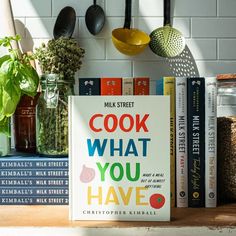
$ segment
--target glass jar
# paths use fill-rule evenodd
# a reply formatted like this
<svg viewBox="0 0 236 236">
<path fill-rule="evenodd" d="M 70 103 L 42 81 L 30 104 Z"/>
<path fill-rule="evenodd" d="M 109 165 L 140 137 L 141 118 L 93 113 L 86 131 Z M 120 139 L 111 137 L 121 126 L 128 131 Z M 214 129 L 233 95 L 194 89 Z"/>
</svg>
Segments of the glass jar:
<svg viewBox="0 0 236 236">
<path fill-rule="evenodd" d="M 41 84 L 42 92 L 39 98 L 37 109 L 37 122 L 36 126 L 37 132 L 37 150 L 38 154 L 42 155 L 51 156 L 68 156 L 68 96 L 73 94 L 73 87 L 74 81 L 68 81 L 60 79 L 59 75 L 53 74 L 42 75 Z"/>
<path fill-rule="evenodd" d="M 15 147 L 16 151 L 31 153 L 35 153 L 36 151 L 36 117 L 35 117 L 38 98 L 40 94 L 39 93 L 34 97 L 32 97 L 25 95 L 22 96 L 20 101 L 18 105 L 17 106 L 14 116 L 14 121 L 15 141 Z"/>
<path fill-rule="evenodd" d="M 225 202 L 232 201 L 236 201 L 236 113 L 234 108 L 233 108 L 236 104 L 236 74 L 223 74 L 217 76 L 218 86 L 218 91 L 217 130 L 217 162 L 218 170 L 217 168 L 218 177 L 217 175 L 218 183 L 218 198 L 220 203 Z"/>
</svg>

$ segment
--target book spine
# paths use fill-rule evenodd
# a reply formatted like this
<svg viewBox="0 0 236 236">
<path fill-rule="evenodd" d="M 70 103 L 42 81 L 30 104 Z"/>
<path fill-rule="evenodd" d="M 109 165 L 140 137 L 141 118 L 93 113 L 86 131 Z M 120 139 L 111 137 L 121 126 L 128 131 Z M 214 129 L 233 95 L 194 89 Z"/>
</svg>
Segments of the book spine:
<svg viewBox="0 0 236 236">
<path fill-rule="evenodd" d="M 68 198 L 68 186 L 66 187 L 53 187 L 55 188 L 47 187 L 39 187 L 41 188 L 35 187 L 0 187 L 0 196 L 3 197 L 20 197 L 25 196 L 30 197 L 28 196 L 37 197 L 42 197 L 51 196 L 49 197 L 67 196 Z"/>
<path fill-rule="evenodd" d="M 176 173 L 175 168 L 176 157 L 175 156 L 175 78 L 173 77 L 164 77 L 163 80 L 163 94 L 165 95 L 169 95 L 170 97 L 170 160 L 171 180 L 171 206 L 174 207 L 175 205 L 175 194 L 176 190 L 175 177 Z"/>
<path fill-rule="evenodd" d="M 187 146 L 187 77 L 177 77 L 175 82 L 176 90 L 176 203 L 177 207 L 188 207 L 188 179 Z"/>
<path fill-rule="evenodd" d="M 217 203 L 217 146 L 217 82 L 215 77 L 209 77 L 205 79 L 205 136 L 206 140 L 205 141 L 205 165 L 206 163 L 205 170 L 205 207 L 216 207 Z"/>
<path fill-rule="evenodd" d="M 122 78 L 101 78 L 101 95 L 122 95 Z"/>
<path fill-rule="evenodd" d="M 205 207 L 205 86 L 205 82 L 204 78 L 188 78 L 187 98 L 188 104 L 187 112 L 188 116 L 188 164 L 188 201 L 189 207 Z"/>
<path fill-rule="evenodd" d="M 163 95 L 163 78 L 161 78 L 157 80 L 156 83 L 156 94 L 159 95 Z"/>
<path fill-rule="evenodd" d="M 50 177 L 54 178 L 57 177 L 64 178 L 68 178 L 68 170 L 56 170 L 50 169 L 52 170 L 46 169 L 48 170 L 29 170 L 16 169 L 12 170 L 0 170 L 0 179 L 5 179 L 6 177 L 11 178 L 29 177 L 39 177 L 37 178 L 44 177 Z"/>
<path fill-rule="evenodd" d="M 64 169 L 68 168 L 68 160 L 67 158 L 62 160 L 47 160 L 45 157 L 43 160 L 39 160 L 35 158 L 35 160 L 27 160 L 27 158 L 17 159 L 10 158 L 8 159 L 4 158 L 4 160 L 1 159 L 0 162 L 0 168 L 1 170 L 6 169 L 39 169 L 37 170 L 44 169 Z"/>
<path fill-rule="evenodd" d="M 147 77 L 137 77 L 135 78 L 134 79 L 134 95 L 149 95 L 150 93 L 150 79 Z"/>
<path fill-rule="evenodd" d="M 133 78 L 128 77 L 124 77 L 123 79 L 122 77 L 122 95 L 133 95 L 134 93 L 134 85 Z"/>
<path fill-rule="evenodd" d="M 79 81 L 79 95 L 91 96 L 94 95 L 100 95 L 100 78 L 80 78 Z"/>
<path fill-rule="evenodd" d="M 69 200 L 68 197 L 0 197 L 0 205 L 67 205 L 69 204 Z"/>
<path fill-rule="evenodd" d="M 26 177 L 22 178 L 16 177 L 18 178 L 8 178 L 0 179 L 0 187 L 42 187 L 65 187 L 69 185 L 69 181 L 68 178 L 42 178 Z"/>
</svg>

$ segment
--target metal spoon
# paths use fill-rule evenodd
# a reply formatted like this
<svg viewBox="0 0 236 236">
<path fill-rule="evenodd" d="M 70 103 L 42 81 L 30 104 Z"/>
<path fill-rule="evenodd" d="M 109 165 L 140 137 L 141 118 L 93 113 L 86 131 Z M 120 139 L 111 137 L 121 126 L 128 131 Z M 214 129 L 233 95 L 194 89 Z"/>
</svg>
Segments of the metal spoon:
<svg viewBox="0 0 236 236">
<path fill-rule="evenodd" d="M 60 12 L 56 20 L 53 31 L 54 38 L 57 39 L 62 36 L 70 38 L 72 35 L 74 31 L 76 20 L 76 13 L 73 7 L 67 6 L 68 7 L 64 7 Z"/>
<path fill-rule="evenodd" d="M 98 34 L 102 29 L 105 23 L 105 14 L 103 10 L 100 6 L 96 4 L 96 0 L 94 0 L 92 5 L 88 8 L 86 12 L 85 19 L 86 25 L 90 33 L 94 35 Z"/>
</svg>

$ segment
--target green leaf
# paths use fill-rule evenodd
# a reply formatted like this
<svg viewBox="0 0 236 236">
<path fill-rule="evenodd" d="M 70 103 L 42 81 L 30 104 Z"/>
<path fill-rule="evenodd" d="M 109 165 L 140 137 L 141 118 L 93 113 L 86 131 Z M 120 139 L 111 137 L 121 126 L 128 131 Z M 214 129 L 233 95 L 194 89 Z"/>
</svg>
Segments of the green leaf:
<svg viewBox="0 0 236 236">
<path fill-rule="evenodd" d="M 10 58 L 9 60 L 3 62 L 0 68 L 0 84 L 4 86 L 6 85 L 4 84 L 6 84 L 8 80 L 12 78 L 13 68 L 13 62 Z"/>
<path fill-rule="evenodd" d="M 4 119 L 0 121 L 0 133 L 3 133 L 9 136 L 10 136 L 10 130 L 9 125 L 10 119 L 7 117 L 4 118 Z"/>
<path fill-rule="evenodd" d="M 20 100 L 21 95 L 21 91 L 20 90 L 12 81 L 13 80 L 9 80 L 3 88 L 2 105 L 3 115 L 7 116 L 8 117 L 12 115 L 13 115 Z"/>
<path fill-rule="evenodd" d="M 10 56 L 8 55 L 4 55 L 4 56 L 0 58 L 0 68 L 4 62 L 10 59 Z"/>
<path fill-rule="evenodd" d="M 3 95 L 2 87 L 0 84 L 0 121 L 3 120 L 4 116 L 5 117 L 3 113 L 3 105 L 2 101 Z"/>
<path fill-rule="evenodd" d="M 18 84 L 23 94 L 29 95 L 30 96 L 34 96 L 36 95 L 39 81 L 39 78 L 37 73 L 32 66 L 22 64 L 18 69 L 18 72 L 16 76 L 16 81 Z"/>
</svg>

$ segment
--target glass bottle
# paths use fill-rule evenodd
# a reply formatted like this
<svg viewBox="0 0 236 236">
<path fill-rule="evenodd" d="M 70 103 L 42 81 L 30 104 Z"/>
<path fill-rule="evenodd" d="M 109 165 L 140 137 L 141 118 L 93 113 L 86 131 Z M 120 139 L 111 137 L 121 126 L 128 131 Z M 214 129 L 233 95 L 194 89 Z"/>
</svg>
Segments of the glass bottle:
<svg viewBox="0 0 236 236">
<path fill-rule="evenodd" d="M 68 96 L 73 94 L 73 87 L 74 81 L 68 81 L 60 79 L 59 75 L 53 74 L 48 74 L 41 77 L 41 82 L 42 92 L 39 98 L 37 109 L 37 121 L 36 125 L 37 135 L 37 150 L 38 154 L 42 155 L 51 156 L 68 156 Z"/>
</svg>

